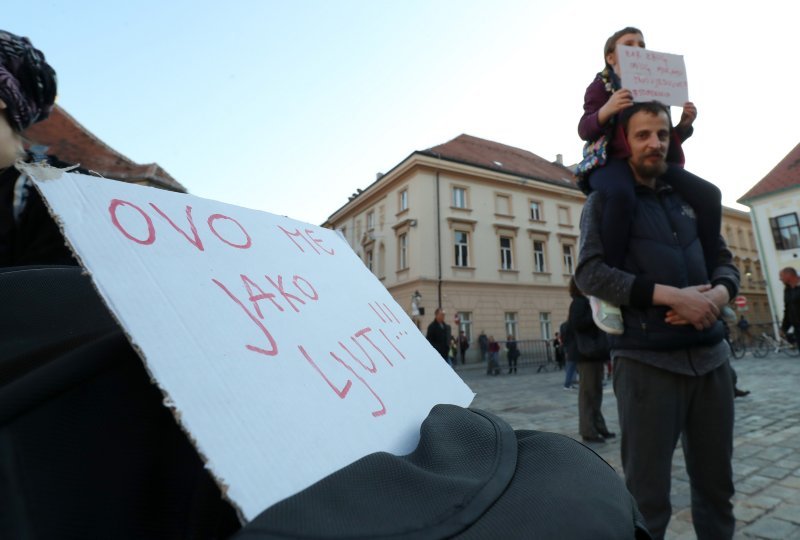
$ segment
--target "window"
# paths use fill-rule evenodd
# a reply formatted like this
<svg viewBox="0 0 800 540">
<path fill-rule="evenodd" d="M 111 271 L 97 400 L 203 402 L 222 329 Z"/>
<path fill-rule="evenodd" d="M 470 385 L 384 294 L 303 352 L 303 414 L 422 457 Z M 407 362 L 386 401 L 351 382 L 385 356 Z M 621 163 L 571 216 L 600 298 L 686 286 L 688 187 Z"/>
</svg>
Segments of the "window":
<svg viewBox="0 0 800 540">
<path fill-rule="evenodd" d="M 574 265 L 573 246 L 568 244 L 563 244 L 563 250 L 564 272 L 567 274 L 574 274 Z"/>
<path fill-rule="evenodd" d="M 407 257 L 407 251 L 408 247 L 407 240 L 407 234 L 401 234 L 398 238 L 398 247 L 399 251 L 398 256 L 398 266 L 400 270 L 408 268 Z"/>
<path fill-rule="evenodd" d="M 551 314 L 548 312 L 540 312 L 539 318 L 540 324 L 541 339 L 547 340 L 551 340 Z"/>
<path fill-rule="evenodd" d="M 399 204 L 399 210 L 400 212 L 404 211 L 408 209 L 408 191 L 404 189 L 404 190 L 400 191 L 398 200 Z"/>
<path fill-rule="evenodd" d="M 461 187 L 453 187 L 452 191 L 453 197 L 453 206 L 457 208 L 467 208 L 466 189 Z"/>
<path fill-rule="evenodd" d="M 469 233 L 464 231 L 455 231 L 455 266 L 465 267 L 469 266 L 468 249 Z"/>
<path fill-rule="evenodd" d="M 800 248 L 800 225 L 798 221 L 797 213 L 792 213 L 770 218 L 770 223 L 773 235 L 775 245 L 777 250 L 786 250 Z"/>
<path fill-rule="evenodd" d="M 530 201 L 530 219 L 534 221 L 542 221 L 542 210 L 541 203 L 537 201 Z"/>
<path fill-rule="evenodd" d="M 370 249 L 366 251 L 365 256 L 365 263 L 367 267 L 370 271 L 373 271 L 374 265 L 373 249 Z"/>
<path fill-rule="evenodd" d="M 497 214 L 506 216 L 511 215 L 511 199 L 509 195 L 497 194 L 495 198 L 495 213 Z"/>
<path fill-rule="evenodd" d="M 513 312 L 505 312 L 505 326 L 506 336 L 511 336 L 516 339 L 517 337 L 517 313 Z"/>
<path fill-rule="evenodd" d="M 367 213 L 366 218 L 366 228 L 368 231 L 374 229 L 374 211 L 371 211 Z"/>
<path fill-rule="evenodd" d="M 509 237 L 500 237 L 500 261 L 502 270 L 510 270 L 513 268 L 512 253 L 512 239 Z"/>
<path fill-rule="evenodd" d="M 558 206 L 558 219 L 559 225 L 571 226 L 571 222 L 570 211 L 569 207 L 563 206 Z"/>
<path fill-rule="evenodd" d="M 458 331 L 463 331 L 465 335 L 470 343 L 472 342 L 472 336 L 471 327 L 472 323 L 471 318 L 471 312 L 457 312 L 457 316 L 459 320 Z"/>
<path fill-rule="evenodd" d="M 533 241 L 534 259 L 534 272 L 541 273 L 546 272 L 545 249 L 545 243 L 541 241 Z"/>
</svg>

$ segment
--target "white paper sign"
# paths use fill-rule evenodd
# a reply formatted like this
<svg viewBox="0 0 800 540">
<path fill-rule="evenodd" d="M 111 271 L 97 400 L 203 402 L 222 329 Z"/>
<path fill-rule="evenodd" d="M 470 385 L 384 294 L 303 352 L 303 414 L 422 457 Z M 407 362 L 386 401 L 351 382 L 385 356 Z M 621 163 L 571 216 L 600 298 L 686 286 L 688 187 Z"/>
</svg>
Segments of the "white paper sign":
<svg viewBox="0 0 800 540">
<path fill-rule="evenodd" d="M 621 45 L 617 45 L 617 59 L 620 67 L 622 87 L 631 91 L 636 102 L 657 100 L 667 105 L 682 107 L 688 100 L 688 84 L 683 56 L 658 52 L 640 48 Z"/>
<path fill-rule="evenodd" d="M 107 305 L 122 325 L 220 485 L 248 521 L 273 504 L 375 450 L 404 454 L 416 448 L 421 423 L 435 404 L 446 403 L 467 406 L 475 395 L 439 356 L 383 286 L 335 231 L 265 213 L 186 195 L 70 173 L 58 179 L 36 182 Z"/>
</svg>

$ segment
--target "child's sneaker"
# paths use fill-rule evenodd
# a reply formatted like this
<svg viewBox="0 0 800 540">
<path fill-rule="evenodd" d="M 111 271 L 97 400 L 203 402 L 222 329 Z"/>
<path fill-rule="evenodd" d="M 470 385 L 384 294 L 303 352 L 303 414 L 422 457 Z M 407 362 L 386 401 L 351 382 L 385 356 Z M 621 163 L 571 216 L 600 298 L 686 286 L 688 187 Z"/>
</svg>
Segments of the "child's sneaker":
<svg viewBox="0 0 800 540">
<path fill-rule="evenodd" d="M 623 334 L 624 330 L 622 315 L 621 311 L 618 307 L 593 296 L 589 297 L 593 319 L 596 325 L 602 330 L 611 335 L 619 335 Z"/>
<path fill-rule="evenodd" d="M 737 317 L 735 313 L 731 307 L 726 305 L 721 308 L 720 313 L 720 318 L 725 321 L 729 325 L 735 325 L 737 322 Z"/>
</svg>

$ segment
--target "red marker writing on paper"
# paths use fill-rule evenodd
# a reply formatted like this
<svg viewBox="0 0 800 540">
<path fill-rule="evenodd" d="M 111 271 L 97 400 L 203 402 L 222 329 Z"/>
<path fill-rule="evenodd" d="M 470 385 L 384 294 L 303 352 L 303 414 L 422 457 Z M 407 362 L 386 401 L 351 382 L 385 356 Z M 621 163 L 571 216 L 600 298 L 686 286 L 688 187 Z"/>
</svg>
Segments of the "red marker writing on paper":
<svg viewBox="0 0 800 540">
<path fill-rule="evenodd" d="M 169 215 L 153 203 L 149 203 L 149 211 L 131 202 L 113 198 L 108 209 L 112 224 L 128 239 L 140 245 L 153 245 L 157 239 L 156 222 L 165 223 L 181 237 L 200 251 L 205 251 L 205 246 L 196 226 L 192 207 L 187 205 L 181 217 Z M 233 248 L 240 249 L 249 249 L 252 245 L 252 238 L 245 228 L 235 218 L 217 213 L 208 216 L 205 220 L 209 232 L 221 242 Z M 150 214 L 158 216 L 156 220 Z M 122 220 L 119 216 L 125 216 Z"/>
</svg>

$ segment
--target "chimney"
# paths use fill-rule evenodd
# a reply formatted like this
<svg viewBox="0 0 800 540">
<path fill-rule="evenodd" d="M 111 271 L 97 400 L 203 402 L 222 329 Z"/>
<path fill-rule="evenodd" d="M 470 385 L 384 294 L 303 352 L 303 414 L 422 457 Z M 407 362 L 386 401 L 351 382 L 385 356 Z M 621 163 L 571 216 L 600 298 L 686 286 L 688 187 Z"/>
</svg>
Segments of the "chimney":
<svg viewBox="0 0 800 540">
<path fill-rule="evenodd" d="M 560 165 L 563 165 L 563 155 L 559 153 L 559 154 L 556 155 L 556 163 Z"/>
</svg>

